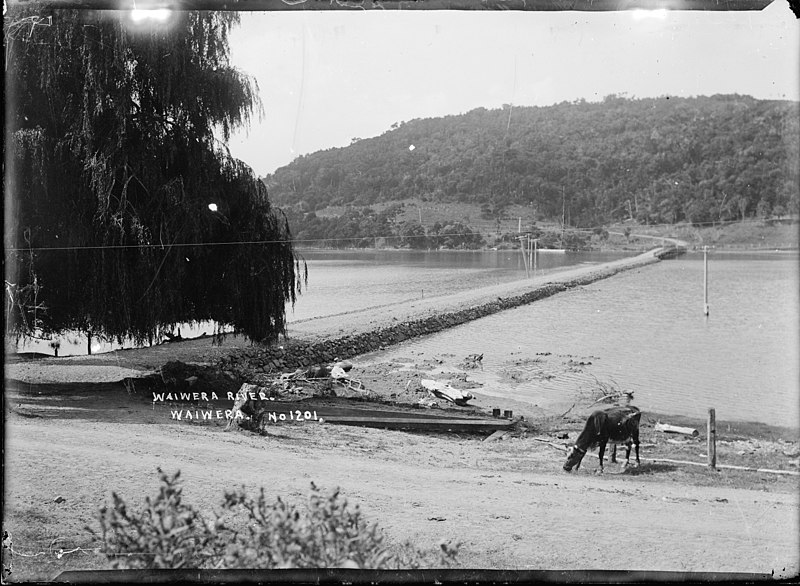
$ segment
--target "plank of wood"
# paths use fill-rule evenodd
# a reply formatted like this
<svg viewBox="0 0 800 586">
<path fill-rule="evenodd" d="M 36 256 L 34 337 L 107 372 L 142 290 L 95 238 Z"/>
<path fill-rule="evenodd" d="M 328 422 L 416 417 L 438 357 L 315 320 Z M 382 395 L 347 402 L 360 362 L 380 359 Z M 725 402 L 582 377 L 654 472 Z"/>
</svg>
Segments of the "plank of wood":
<svg viewBox="0 0 800 586">
<path fill-rule="evenodd" d="M 478 431 L 501 430 L 509 429 L 513 423 L 506 421 L 471 419 L 421 418 L 400 418 L 394 417 L 388 418 L 344 416 L 329 416 L 324 418 L 325 423 L 394 429 L 410 429 L 434 431 Z"/>
<path fill-rule="evenodd" d="M 326 419 L 338 417 L 398 418 L 425 419 L 435 420 L 448 419 L 461 419 L 484 420 L 483 416 L 473 417 L 467 412 L 463 415 L 457 411 L 437 409 L 431 410 L 378 408 L 364 404 L 344 405 L 308 404 L 310 403 L 296 402 L 269 401 L 269 403 L 263 402 L 260 407 L 268 413 L 287 414 L 297 411 L 305 412 L 307 410 L 315 411 L 318 416 Z"/>
<path fill-rule="evenodd" d="M 487 442 L 498 440 L 507 435 L 508 431 L 506 430 L 496 430 L 489 436 L 482 441 Z"/>
</svg>

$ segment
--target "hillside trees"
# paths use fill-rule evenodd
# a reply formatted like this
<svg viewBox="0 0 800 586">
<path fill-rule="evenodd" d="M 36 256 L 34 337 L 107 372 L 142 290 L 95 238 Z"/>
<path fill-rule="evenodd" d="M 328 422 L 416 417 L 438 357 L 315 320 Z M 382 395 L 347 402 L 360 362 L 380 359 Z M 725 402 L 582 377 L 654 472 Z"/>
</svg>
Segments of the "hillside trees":
<svg viewBox="0 0 800 586">
<path fill-rule="evenodd" d="M 236 328 L 255 340 L 271 340 L 285 328 L 285 304 L 294 300 L 300 278 L 287 221 L 271 207 L 266 191 L 247 166 L 229 156 L 223 142 L 236 127 L 246 124 L 259 107 L 256 84 L 228 64 L 227 36 L 239 15 L 219 12 L 177 13 L 171 29 L 129 29 L 123 20 L 125 13 L 59 10 L 48 17 L 16 7 L 5 20 L 9 104 L 5 140 L 11 154 L 6 183 L 6 287 L 10 330 L 25 335 L 79 330 L 103 337 L 143 342 L 180 323 L 211 319 Z"/>
<path fill-rule="evenodd" d="M 427 229 L 417 221 L 399 220 L 397 217 L 402 210 L 400 205 L 394 204 L 378 212 L 371 208 L 347 208 L 342 214 L 322 217 L 313 212 L 302 212 L 296 207 L 286 208 L 286 216 L 289 222 L 294 228 L 297 243 L 301 245 L 326 248 L 368 248 L 380 246 L 389 246 L 416 249 L 445 248 L 450 249 L 472 249 L 479 248 L 485 244 L 483 237 L 467 224 L 455 221 L 450 221 L 446 223 L 436 222 Z"/>
<path fill-rule="evenodd" d="M 408 198 L 439 201 L 457 201 L 502 207 L 511 204 L 533 205 L 542 216 L 559 221 L 564 203 L 572 224 L 586 228 L 632 217 L 646 223 L 678 222 L 710 223 L 753 217 L 759 208 L 798 213 L 800 193 L 799 106 L 796 102 L 758 100 L 740 95 L 717 95 L 712 97 L 628 99 L 612 95 L 598 104 L 583 101 L 544 107 L 515 107 L 511 125 L 507 110 L 479 108 L 461 115 L 404 122 L 376 138 L 360 140 L 345 148 L 329 150 L 302 157 L 265 179 L 277 204 L 288 205 L 312 192 L 317 210 L 335 202 L 339 205 L 386 202 Z M 318 166 L 336 170 L 340 181 L 332 188 L 316 175 Z"/>
</svg>

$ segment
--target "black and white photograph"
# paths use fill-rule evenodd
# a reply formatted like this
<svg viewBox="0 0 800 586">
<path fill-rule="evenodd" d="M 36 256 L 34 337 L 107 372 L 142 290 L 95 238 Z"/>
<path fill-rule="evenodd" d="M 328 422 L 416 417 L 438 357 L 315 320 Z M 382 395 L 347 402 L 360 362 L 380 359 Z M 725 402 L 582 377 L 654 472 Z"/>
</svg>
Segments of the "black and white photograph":
<svg viewBox="0 0 800 586">
<path fill-rule="evenodd" d="M 568 582 L 796 580 L 800 573 L 800 6 L 788 0 L 5 0 L 4 246 L 5 317 L 2 582 L 490 583 L 529 580 Z"/>
</svg>

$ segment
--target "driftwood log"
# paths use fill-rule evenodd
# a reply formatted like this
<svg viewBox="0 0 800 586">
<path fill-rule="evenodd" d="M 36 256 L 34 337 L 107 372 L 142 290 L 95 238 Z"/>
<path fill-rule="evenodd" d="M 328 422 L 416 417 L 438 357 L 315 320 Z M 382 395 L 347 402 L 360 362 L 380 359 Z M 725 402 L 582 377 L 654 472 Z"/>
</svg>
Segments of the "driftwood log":
<svg viewBox="0 0 800 586">
<path fill-rule="evenodd" d="M 428 379 L 423 379 L 419 383 L 432 394 L 437 397 L 444 399 L 460 406 L 465 406 L 468 401 L 474 398 L 472 394 L 462 391 L 451 386 L 449 383 L 436 381 Z"/>
<path fill-rule="evenodd" d="M 668 424 L 661 423 L 657 423 L 654 427 L 654 431 L 660 431 L 666 433 L 674 433 L 693 436 L 693 437 L 697 437 L 699 435 L 699 431 L 693 428 L 676 426 Z"/>
</svg>

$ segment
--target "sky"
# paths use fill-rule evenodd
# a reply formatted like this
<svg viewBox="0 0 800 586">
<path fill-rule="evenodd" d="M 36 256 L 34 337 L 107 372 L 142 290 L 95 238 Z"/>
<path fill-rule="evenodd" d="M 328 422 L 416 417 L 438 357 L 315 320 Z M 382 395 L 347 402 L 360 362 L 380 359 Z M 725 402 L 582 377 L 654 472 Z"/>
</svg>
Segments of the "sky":
<svg viewBox="0 0 800 586">
<path fill-rule="evenodd" d="M 581 99 L 597 101 L 612 93 L 632 98 L 739 93 L 763 99 L 800 100 L 800 25 L 785 0 L 776 0 L 762 11 L 633 11 L 605 12 L 435 11 L 340 11 L 241 12 L 241 24 L 230 34 L 231 64 L 256 79 L 264 113 L 246 129 L 233 135 L 229 143 L 231 153 L 251 166 L 259 176 L 266 176 L 299 156 L 324 149 L 347 146 L 353 138 L 374 137 L 388 131 L 393 123 L 464 113 L 477 107 L 540 106 Z"/>
</svg>

